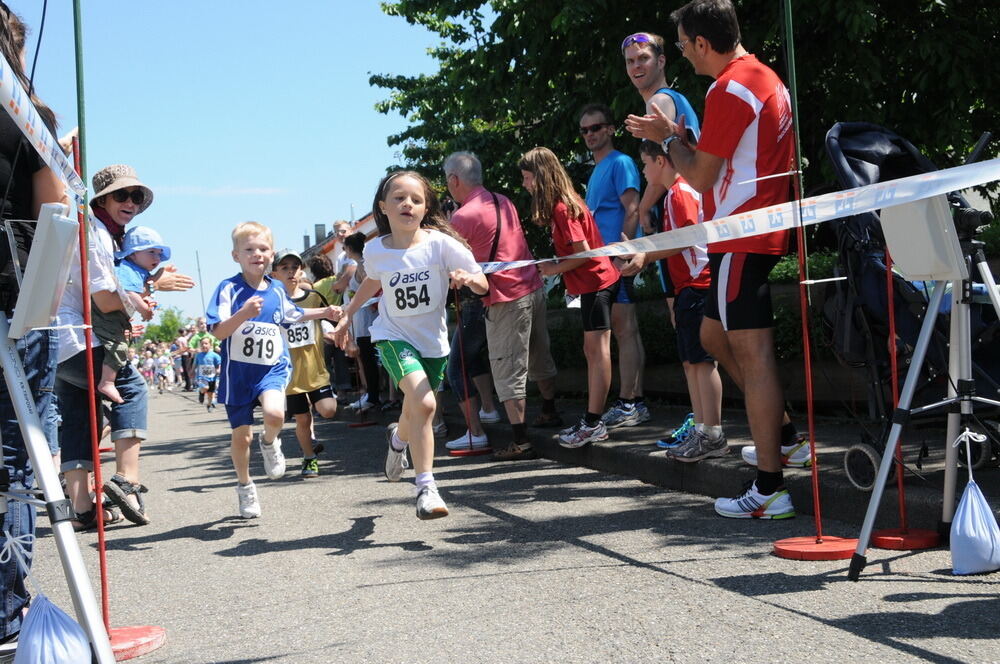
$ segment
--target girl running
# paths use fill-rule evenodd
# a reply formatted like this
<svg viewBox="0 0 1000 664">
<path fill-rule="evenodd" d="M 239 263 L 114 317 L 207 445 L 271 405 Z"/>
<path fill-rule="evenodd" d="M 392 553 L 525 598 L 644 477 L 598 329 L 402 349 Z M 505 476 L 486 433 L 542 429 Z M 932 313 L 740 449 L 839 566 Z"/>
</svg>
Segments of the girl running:
<svg viewBox="0 0 1000 664">
<path fill-rule="evenodd" d="M 434 445 L 432 422 L 435 411 L 434 391 L 442 380 L 449 351 L 445 312 L 448 288 L 467 286 L 481 295 L 488 291 L 487 279 L 468 248 L 447 225 L 436 196 L 425 178 L 413 171 L 398 171 L 384 178 L 378 186 L 373 206 L 373 214 L 379 233 L 364 249 L 365 278 L 335 329 L 338 345 L 346 346 L 351 318 L 362 305 L 382 289 L 378 316 L 370 327 L 371 340 L 378 347 L 385 368 L 404 395 L 400 420 L 387 428 L 388 448 L 384 473 L 389 481 L 398 482 L 407 466 L 406 449 L 411 448 L 417 491 L 416 514 L 421 520 L 448 516 L 448 510 L 437 489 L 432 472 Z"/>
<path fill-rule="evenodd" d="M 584 352 L 588 368 L 588 404 L 586 413 L 580 422 L 560 433 L 560 446 L 575 449 L 607 438 L 607 430 L 601 419 L 611 381 L 610 341 L 611 305 L 615 301 L 620 275 L 608 257 L 598 257 L 539 263 L 539 270 L 546 276 L 561 274 L 568 294 L 581 296 L 581 310 L 584 334 Z M 604 246 L 590 211 L 575 190 L 567 172 L 552 151 L 542 146 L 528 151 L 519 162 L 524 187 L 532 194 L 531 220 L 538 225 L 550 228 L 556 256 L 563 256 Z"/>
</svg>

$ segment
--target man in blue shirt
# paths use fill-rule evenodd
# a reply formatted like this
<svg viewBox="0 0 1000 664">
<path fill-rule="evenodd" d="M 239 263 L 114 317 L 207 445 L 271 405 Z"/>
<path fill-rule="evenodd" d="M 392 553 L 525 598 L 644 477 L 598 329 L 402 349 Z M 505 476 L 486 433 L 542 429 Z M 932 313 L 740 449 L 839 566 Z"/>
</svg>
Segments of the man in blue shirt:
<svg viewBox="0 0 1000 664">
<path fill-rule="evenodd" d="M 629 239 L 635 237 L 637 229 L 640 181 L 637 167 L 632 159 L 614 148 L 613 139 L 615 128 L 611 110 L 603 104 L 588 104 L 581 112 L 580 131 L 586 145 L 593 155 L 595 167 L 587 185 L 586 202 L 593 215 L 605 244 L 621 241 L 623 235 Z M 645 355 L 639 331 L 634 302 L 631 296 L 633 277 L 622 278 L 612 312 L 612 328 L 619 350 L 620 393 L 617 402 L 601 418 L 607 428 L 633 426 L 650 419 L 650 414 L 644 402 L 643 386 Z"/>
</svg>

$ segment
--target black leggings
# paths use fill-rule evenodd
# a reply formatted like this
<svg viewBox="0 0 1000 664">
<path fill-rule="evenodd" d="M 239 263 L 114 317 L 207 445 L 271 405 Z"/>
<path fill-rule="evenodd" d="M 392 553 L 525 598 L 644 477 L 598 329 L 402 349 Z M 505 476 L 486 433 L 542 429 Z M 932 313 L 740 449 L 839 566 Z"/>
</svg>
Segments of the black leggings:
<svg viewBox="0 0 1000 664">
<path fill-rule="evenodd" d="M 376 346 L 372 344 L 370 336 L 355 338 L 360 351 L 359 356 L 367 387 L 368 399 L 368 403 L 377 404 L 380 400 L 380 377 Z"/>
</svg>

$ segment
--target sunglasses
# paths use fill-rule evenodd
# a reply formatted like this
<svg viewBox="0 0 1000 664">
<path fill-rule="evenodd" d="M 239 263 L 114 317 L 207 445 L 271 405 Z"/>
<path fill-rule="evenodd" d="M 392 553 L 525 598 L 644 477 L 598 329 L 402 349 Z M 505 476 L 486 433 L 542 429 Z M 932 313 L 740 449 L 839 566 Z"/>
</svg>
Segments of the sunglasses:
<svg viewBox="0 0 1000 664">
<path fill-rule="evenodd" d="M 605 126 L 609 127 L 614 125 L 606 123 L 597 123 L 587 126 L 581 126 L 579 130 L 581 135 L 585 136 L 591 133 L 595 133 Z"/>
<path fill-rule="evenodd" d="M 140 189 L 134 189 L 130 192 L 123 189 L 119 189 L 111 193 L 111 196 L 114 201 L 119 203 L 123 203 L 130 199 L 133 204 L 140 205 L 145 201 L 145 193 Z"/>
<path fill-rule="evenodd" d="M 648 34 L 642 33 L 636 33 L 626 37 L 621 44 L 621 51 L 624 52 L 627 47 L 636 44 L 649 44 L 658 55 L 662 54 L 661 48 L 657 44 Z"/>
</svg>

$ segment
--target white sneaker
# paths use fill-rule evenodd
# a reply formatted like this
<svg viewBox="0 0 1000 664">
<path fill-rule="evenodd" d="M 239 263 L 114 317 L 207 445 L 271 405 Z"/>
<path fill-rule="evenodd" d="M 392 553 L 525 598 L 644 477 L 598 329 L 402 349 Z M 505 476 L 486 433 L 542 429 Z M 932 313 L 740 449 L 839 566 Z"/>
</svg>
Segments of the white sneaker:
<svg viewBox="0 0 1000 664">
<path fill-rule="evenodd" d="M 448 509 L 439 494 L 437 487 L 434 485 L 428 485 L 418 490 L 416 505 L 416 514 L 419 519 L 423 520 L 427 520 L 445 517 L 449 515 Z"/>
<path fill-rule="evenodd" d="M 501 417 L 497 409 L 488 413 L 480 408 L 479 413 L 479 418 L 482 423 L 497 423 L 501 421 Z"/>
<path fill-rule="evenodd" d="M 258 446 L 263 457 L 265 473 L 270 480 L 279 479 L 284 476 L 286 469 L 286 465 L 285 458 L 282 452 L 280 438 L 276 437 L 272 444 L 266 445 L 263 441 L 263 434 L 258 434 Z"/>
<path fill-rule="evenodd" d="M 442 420 L 441 422 L 432 425 L 432 432 L 435 437 L 441 437 L 447 435 L 447 423 Z"/>
<path fill-rule="evenodd" d="M 364 394 L 357 400 L 353 402 L 346 406 L 346 410 L 367 410 L 366 406 L 368 405 L 368 395 Z"/>
<path fill-rule="evenodd" d="M 406 448 L 401 451 L 395 450 L 392 445 L 392 441 L 393 435 L 398 427 L 398 423 L 391 423 L 387 428 L 386 434 L 387 444 L 387 454 L 384 469 L 386 478 L 391 482 L 396 482 L 400 481 L 404 469 L 409 467 Z"/>
<path fill-rule="evenodd" d="M 446 449 L 455 450 L 470 449 L 470 438 L 471 440 L 471 449 L 483 449 L 490 446 L 486 434 L 479 435 L 472 435 L 467 431 L 465 434 L 445 444 Z"/>
<path fill-rule="evenodd" d="M 795 517 L 795 511 L 787 490 L 782 489 L 770 495 L 763 495 L 757 491 L 756 483 L 754 481 L 741 495 L 735 498 L 720 498 L 715 501 L 715 509 L 718 514 L 725 517 L 746 519 L 751 518 L 774 519 L 783 519 Z"/>
<path fill-rule="evenodd" d="M 781 459 L 782 465 L 788 467 L 811 467 L 811 446 L 806 437 L 800 435 L 798 440 L 792 445 L 782 445 L 780 449 Z M 747 463 L 753 466 L 757 466 L 757 454 L 755 446 L 744 446 L 741 451 L 742 458 Z"/>
<path fill-rule="evenodd" d="M 238 497 L 239 513 L 240 517 L 247 519 L 261 516 L 261 508 L 259 503 L 255 484 L 252 482 L 248 485 L 244 486 L 238 483 L 236 489 Z"/>
</svg>

